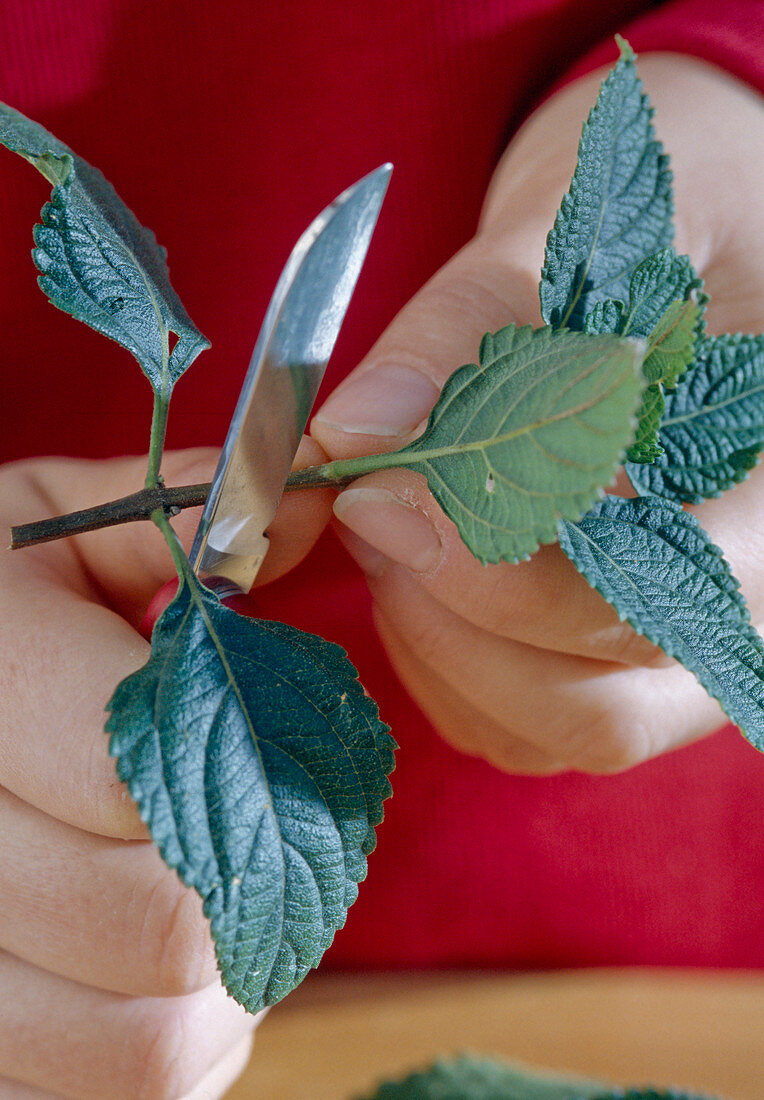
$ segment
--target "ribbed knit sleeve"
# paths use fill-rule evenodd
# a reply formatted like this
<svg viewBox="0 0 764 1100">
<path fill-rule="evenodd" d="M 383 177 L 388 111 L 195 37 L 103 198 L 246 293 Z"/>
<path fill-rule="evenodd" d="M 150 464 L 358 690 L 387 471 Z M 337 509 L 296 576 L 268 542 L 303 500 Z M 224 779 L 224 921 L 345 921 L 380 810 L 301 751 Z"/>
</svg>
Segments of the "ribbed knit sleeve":
<svg viewBox="0 0 764 1100">
<path fill-rule="evenodd" d="M 622 32 L 637 53 L 660 51 L 692 55 L 724 69 L 760 91 L 764 91 L 764 0 L 671 0 L 625 26 Z M 613 43 L 605 42 L 589 53 L 566 74 L 568 80 L 613 61 Z"/>
</svg>

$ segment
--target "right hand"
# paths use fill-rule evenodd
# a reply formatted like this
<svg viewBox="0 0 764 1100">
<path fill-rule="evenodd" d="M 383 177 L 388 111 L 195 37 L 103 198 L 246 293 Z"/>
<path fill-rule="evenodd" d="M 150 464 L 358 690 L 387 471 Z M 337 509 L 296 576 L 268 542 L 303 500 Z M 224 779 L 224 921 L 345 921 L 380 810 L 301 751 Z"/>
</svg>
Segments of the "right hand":
<svg viewBox="0 0 764 1100">
<path fill-rule="evenodd" d="M 405 688 L 447 741 L 510 772 L 541 775 L 573 769 L 591 773 L 620 771 L 712 732 L 725 722 L 721 710 L 687 671 L 633 631 L 588 584 L 557 545 L 542 546 L 528 562 L 482 565 L 472 556 L 432 496 L 420 472 L 382 469 L 354 481 L 334 502 L 340 536 L 366 574 L 382 643 Z M 603 72 L 588 75 L 549 98 L 512 141 L 492 180 L 477 234 L 403 308 L 364 359 L 327 399 L 312 421 L 311 432 L 332 460 L 398 449 L 419 432 L 447 377 L 462 363 L 473 362 L 482 334 L 510 323 L 539 325 L 538 279 L 547 231 L 574 169 L 580 125 L 596 95 Z M 695 59 L 656 54 L 639 60 L 646 87 L 657 106 L 658 127 L 675 169 L 677 250 L 691 254 L 712 298 L 707 316 L 710 332 L 760 331 L 764 325 L 764 213 L 759 195 L 764 162 L 764 114 L 759 96 L 729 76 Z M 703 501 L 696 514 L 713 541 L 724 547 L 757 624 L 764 622 L 763 513 L 764 464 L 750 479 L 718 500 Z M 624 476 L 619 491 L 630 491 Z"/>
<path fill-rule="evenodd" d="M 213 947 L 199 897 L 164 865 L 108 755 L 104 708 L 117 683 L 146 662 L 149 646 L 136 629 L 154 592 L 174 574 L 169 552 L 152 524 L 125 525 L 42 546 L 0 554 L 0 593 L 4 626 L 0 659 L 0 1086 L 1 1100 L 126 1100 L 212 1100 L 223 1095 L 248 1062 L 256 1020 L 226 995 L 217 974 Z M 0 469 L 0 525 L 5 527 L 109 500 L 136 490 L 144 481 L 146 458 L 97 462 L 40 459 Z M 308 511 L 304 494 L 292 494 L 285 508 L 300 511 L 301 542 L 268 555 L 270 575 L 283 570 L 308 549 L 329 515 L 329 496 L 312 494 Z M 209 481 L 218 456 L 201 450 L 167 455 L 163 468 L 169 485 Z M 185 512 L 174 523 L 187 546 L 197 518 Z M 305 453 L 305 461 L 320 461 L 320 455 Z"/>
</svg>

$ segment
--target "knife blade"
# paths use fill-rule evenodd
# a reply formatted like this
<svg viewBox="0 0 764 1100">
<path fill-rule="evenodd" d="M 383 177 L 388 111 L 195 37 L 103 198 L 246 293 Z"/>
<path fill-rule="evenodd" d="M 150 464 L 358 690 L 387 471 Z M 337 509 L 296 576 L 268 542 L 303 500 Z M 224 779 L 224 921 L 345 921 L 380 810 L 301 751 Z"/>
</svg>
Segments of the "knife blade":
<svg viewBox="0 0 764 1100">
<path fill-rule="evenodd" d="M 297 242 L 279 278 L 259 333 L 189 557 L 197 574 L 226 578 L 235 590 L 249 591 L 268 549 L 267 527 L 273 520 L 298 447 L 363 264 L 393 168 L 386 163 L 343 192 L 317 216 Z"/>
</svg>

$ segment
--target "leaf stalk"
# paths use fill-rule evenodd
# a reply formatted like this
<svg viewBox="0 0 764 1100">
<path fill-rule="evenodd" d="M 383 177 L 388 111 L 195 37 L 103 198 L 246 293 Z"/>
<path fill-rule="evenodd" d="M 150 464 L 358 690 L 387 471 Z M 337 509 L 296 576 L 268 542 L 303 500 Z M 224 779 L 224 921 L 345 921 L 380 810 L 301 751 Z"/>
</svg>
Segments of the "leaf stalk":
<svg viewBox="0 0 764 1100">
<path fill-rule="evenodd" d="M 161 391 L 155 391 L 150 438 L 148 467 L 146 477 L 145 486 L 148 491 L 161 484 L 160 474 L 161 460 L 163 454 L 169 407 L 170 393 L 164 386 Z"/>
</svg>

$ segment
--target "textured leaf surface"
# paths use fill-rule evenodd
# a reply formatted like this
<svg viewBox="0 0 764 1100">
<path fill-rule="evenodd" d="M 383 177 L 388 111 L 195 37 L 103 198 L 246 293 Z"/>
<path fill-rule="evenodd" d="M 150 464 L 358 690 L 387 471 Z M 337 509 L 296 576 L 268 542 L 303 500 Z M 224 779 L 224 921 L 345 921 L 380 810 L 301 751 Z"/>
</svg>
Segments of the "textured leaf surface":
<svg viewBox="0 0 764 1100">
<path fill-rule="evenodd" d="M 595 333 L 611 333 L 649 337 L 660 323 L 672 303 L 695 299 L 702 311 L 708 299 L 703 290 L 703 282 L 695 271 L 688 256 L 676 254 L 672 248 L 668 247 L 649 257 L 636 267 L 629 281 L 628 304 L 608 299 L 598 303 L 585 319 L 584 331 Z"/>
<path fill-rule="evenodd" d="M 702 291 L 702 284 L 687 257 L 677 255 L 668 247 L 636 267 L 630 281 L 628 305 L 609 299 L 597 304 L 585 320 L 584 330 L 589 333 L 608 333 L 648 337 L 648 347 L 643 366 L 643 372 L 648 383 L 638 414 L 638 425 L 634 441 L 627 451 L 627 457 L 634 462 L 653 462 L 663 451 L 657 437 L 664 406 L 663 388 L 673 388 L 694 361 L 696 340 L 701 327 L 706 298 Z"/>
<path fill-rule="evenodd" d="M 671 304 L 650 336 L 642 372 L 650 384 L 660 383 L 666 390 L 673 390 L 694 360 L 697 328 L 700 317 L 700 307 L 695 301 L 678 301 Z"/>
<path fill-rule="evenodd" d="M 664 389 L 672 388 L 694 362 L 697 327 L 700 316 L 700 306 L 692 301 L 672 303 L 652 333 L 643 365 L 643 372 L 648 383 L 638 414 L 638 426 L 634 441 L 627 451 L 629 461 L 650 463 L 664 451 L 658 440 L 659 428 L 665 405 Z"/>
<path fill-rule="evenodd" d="M 119 685 L 109 705 L 110 750 L 165 861 L 203 897 L 223 980 L 230 993 L 252 1013 L 283 998 L 317 964 L 356 897 L 390 788 L 394 743 L 343 651 L 337 646 L 282 624 L 245 618 L 226 608 L 195 580 L 186 582 L 155 626 L 149 663 Z"/>
<path fill-rule="evenodd" d="M 423 435 L 407 447 L 384 458 L 387 465 L 406 466 L 426 474 L 430 489 L 475 556 L 485 562 L 516 561 L 531 554 L 542 543 L 556 540 L 558 518 L 576 518 L 584 513 L 610 481 L 631 437 L 642 384 L 639 370 L 643 348 L 635 343 L 614 337 L 589 337 L 580 333 L 510 326 L 482 339 L 479 364 L 462 367 L 448 379 Z"/>
<path fill-rule="evenodd" d="M 699 1096 L 670 1089 L 631 1089 L 609 1088 L 603 1084 L 532 1072 L 503 1062 L 481 1057 L 464 1056 L 451 1060 L 438 1062 L 426 1070 L 414 1073 L 396 1082 L 385 1082 L 368 1100 L 704 1100 Z"/>
<path fill-rule="evenodd" d="M 396 1082 L 385 1082 L 368 1100 L 584 1100 L 602 1095 L 604 1086 L 600 1084 L 532 1072 L 506 1063 L 482 1057 L 463 1056 L 455 1059 L 437 1062 L 430 1068 L 410 1075 Z"/>
<path fill-rule="evenodd" d="M 193 324 L 170 283 L 164 250 L 159 246 L 153 233 L 141 225 L 103 175 L 42 127 L 4 104 L 0 104 L 0 143 L 32 163 L 53 186 L 51 201 L 42 208 L 42 225 L 35 226 L 33 259 L 41 274 L 38 284 L 53 304 L 124 346 L 136 357 L 155 390 L 168 392 L 176 380 L 209 343 Z M 169 332 L 179 337 L 170 354 Z"/>
<path fill-rule="evenodd" d="M 756 747 L 764 751 L 764 644 L 750 624 L 745 602 L 722 554 L 692 516 L 675 503 L 650 496 L 628 501 L 612 496 L 599 503 L 577 524 L 566 522 L 560 524 L 560 544 L 582 574 L 634 628 L 688 668 Z"/>
<path fill-rule="evenodd" d="M 626 301 L 631 273 L 640 262 L 670 244 L 673 235 L 671 177 L 667 159 L 655 138 L 651 120 L 652 112 L 638 77 L 633 52 L 624 44 L 621 59 L 603 84 L 582 133 L 576 170 L 548 238 L 540 288 L 541 314 L 548 324 L 580 329 L 596 303 L 608 298 Z"/>
<path fill-rule="evenodd" d="M 696 349 L 696 363 L 692 370 L 679 384 L 675 392 L 667 395 L 659 438 L 664 452 L 651 467 L 627 464 L 627 473 L 638 492 L 656 494 L 677 500 L 696 503 L 706 498 L 715 497 L 746 477 L 756 463 L 764 442 L 764 336 L 726 335 L 700 339 Z"/>
<path fill-rule="evenodd" d="M 637 414 L 638 422 L 634 440 L 627 450 L 627 458 L 631 461 L 637 463 L 652 463 L 662 452 L 662 448 L 657 441 L 658 432 L 665 402 L 664 396 L 661 386 L 657 384 L 650 384 L 643 393 L 641 404 Z"/>
</svg>

